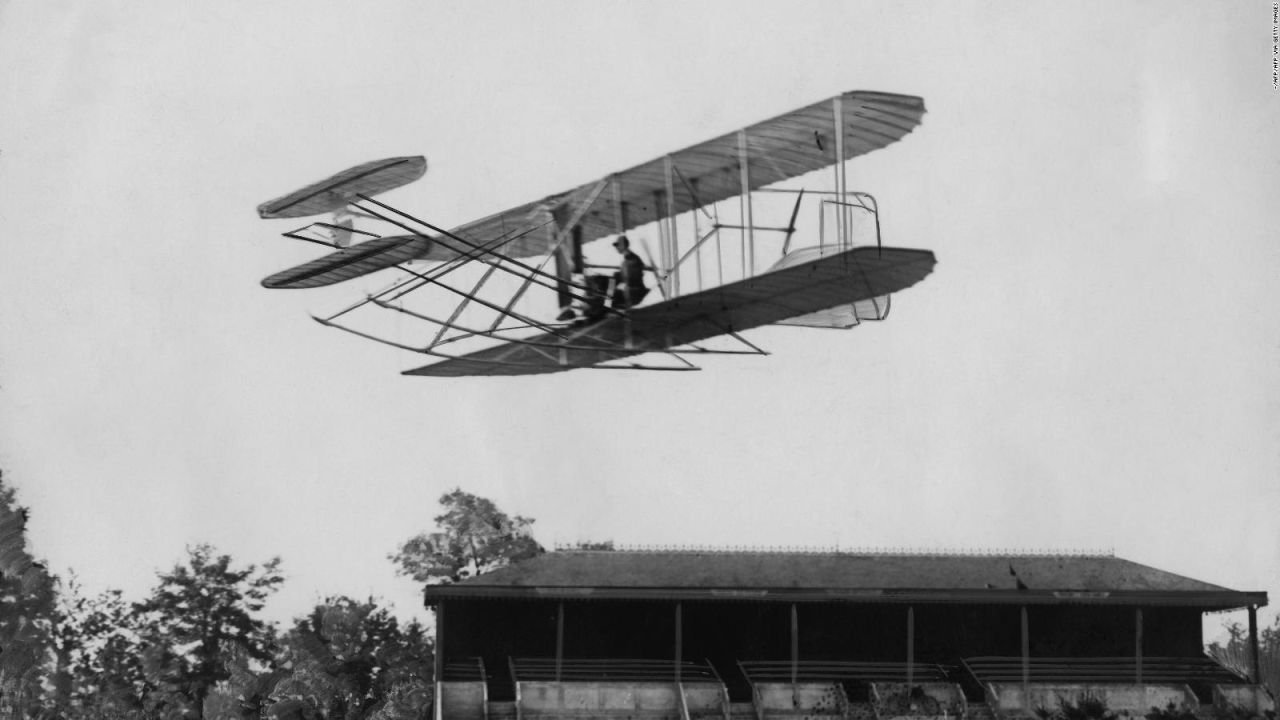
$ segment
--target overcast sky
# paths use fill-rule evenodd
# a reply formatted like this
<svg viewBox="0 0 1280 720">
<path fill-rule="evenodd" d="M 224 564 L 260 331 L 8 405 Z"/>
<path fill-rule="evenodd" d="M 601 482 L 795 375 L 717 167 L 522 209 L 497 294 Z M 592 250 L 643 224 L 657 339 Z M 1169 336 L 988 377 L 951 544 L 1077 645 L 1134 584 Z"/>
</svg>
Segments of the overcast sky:
<svg viewBox="0 0 1280 720">
<path fill-rule="evenodd" d="M 0 1 L 0 466 L 32 512 L 31 543 L 58 573 L 73 567 L 89 590 L 120 586 L 136 598 L 194 542 L 209 542 L 246 563 L 282 556 L 289 581 L 268 610 L 286 619 L 326 594 L 380 595 L 403 615 L 422 614 L 415 584 L 395 576 L 386 554 L 431 523 L 440 494 L 458 486 L 533 519 L 543 544 L 611 539 L 621 543 L 938 548 L 1096 549 L 1235 589 L 1280 592 L 1280 202 L 1280 94 L 1272 86 L 1272 8 L 1268 2 L 810 3 L 94 2 Z M 850 163 L 850 186 L 878 196 L 886 244 L 933 249 L 940 262 L 931 278 L 897 297 L 889 321 L 842 332 L 771 328 L 747 335 L 773 355 L 710 359 L 701 373 L 572 373 L 520 379 L 402 378 L 422 358 L 320 327 L 306 317 L 359 297 L 364 285 L 295 292 L 263 290 L 261 277 L 317 255 L 319 248 L 278 237 L 286 226 L 257 219 L 255 205 L 366 159 L 423 153 L 429 173 L 386 199 L 446 227 L 569 188 L 719 134 L 854 88 L 922 95 L 929 112 L 904 141 Z"/>
</svg>

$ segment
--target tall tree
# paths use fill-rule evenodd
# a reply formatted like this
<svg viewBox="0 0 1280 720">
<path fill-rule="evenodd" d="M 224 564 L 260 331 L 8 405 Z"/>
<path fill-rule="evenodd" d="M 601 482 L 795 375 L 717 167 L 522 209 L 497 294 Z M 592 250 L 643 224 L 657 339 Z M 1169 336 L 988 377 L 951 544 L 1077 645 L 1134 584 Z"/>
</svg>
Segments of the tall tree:
<svg viewBox="0 0 1280 720">
<path fill-rule="evenodd" d="M 52 646 L 51 632 L 55 599 L 54 580 L 42 564 L 36 561 L 27 548 L 26 526 L 28 511 L 17 504 L 14 490 L 6 485 L 0 473 L 0 717 L 31 717 L 41 713 L 43 675 Z"/>
<path fill-rule="evenodd" d="M 230 556 L 217 554 L 213 547 L 203 544 L 188 548 L 186 564 L 175 565 L 171 571 L 159 574 L 160 582 L 148 599 L 134 606 L 141 627 L 146 628 L 142 638 L 144 669 L 153 688 L 150 709 L 156 712 L 170 711 L 180 698 L 185 700 L 187 715 L 202 718 L 204 703 L 214 685 L 231 677 L 230 662 L 239 651 L 256 661 L 265 662 L 272 658 L 273 628 L 255 616 L 283 581 L 277 557 L 259 568 L 253 565 L 239 569 L 233 568 Z"/>
<path fill-rule="evenodd" d="M 390 559 L 397 567 L 397 573 L 427 584 L 455 582 L 545 552 L 529 533 L 534 520 L 520 516 L 509 517 L 490 500 L 455 489 L 439 498 L 443 513 L 434 518 L 438 531 L 419 534 L 406 541 Z"/>
</svg>

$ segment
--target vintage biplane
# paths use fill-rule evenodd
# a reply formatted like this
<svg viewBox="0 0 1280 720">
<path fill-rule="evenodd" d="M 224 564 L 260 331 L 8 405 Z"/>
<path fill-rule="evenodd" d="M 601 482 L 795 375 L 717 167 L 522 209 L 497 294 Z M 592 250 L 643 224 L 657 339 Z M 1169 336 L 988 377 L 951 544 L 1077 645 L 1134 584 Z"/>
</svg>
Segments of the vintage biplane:
<svg viewBox="0 0 1280 720">
<path fill-rule="evenodd" d="M 899 140 L 919 124 L 926 109 L 919 97 L 855 90 L 818 102 L 571 189 L 447 230 L 388 205 L 374 196 L 421 178 L 427 167 L 424 157 L 399 157 L 362 164 L 259 206 L 261 218 L 333 217 L 285 232 L 285 236 L 332 246 L 336 251 L 263 279 L 267 288 L 313 288 L 393 268 L 400 272 L 390 284 L 333 313 L 314 318 L 322 324 L 434 358 L 434 363 L 404 372 L 409 375 L 452 376 L 541 374 L 580 368 L 698 370 L 687 358 L 699 354 L 768 354 L 739 333 L 769 324 L 843 329 L 887 317 L 890 294 L 916 284 L 931 272 L 936 260 L 929 250 L 888 247 L 881 243 L 878 205 L 871 195 L 846 189 L 846 161 Z M 611 307 L 607 273 L 619 260 L 601 241 L 625 235 L 643 255 L 644 272 L 656 291 L 635 307 Z M 382 330 L 352 320 L 377 314 Z"/>
</svg>

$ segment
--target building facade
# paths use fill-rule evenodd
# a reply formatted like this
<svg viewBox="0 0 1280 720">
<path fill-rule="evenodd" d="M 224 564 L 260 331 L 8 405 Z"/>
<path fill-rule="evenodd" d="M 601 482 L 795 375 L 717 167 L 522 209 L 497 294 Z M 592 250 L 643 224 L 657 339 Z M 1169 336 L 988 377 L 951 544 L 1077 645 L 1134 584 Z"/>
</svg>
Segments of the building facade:
<svg viewBox="0 0 1280 720">
<path fill-rule="evenodd" d="M 1228 669 L 1203 654 L 1203 613 L 1247 608 L 1256 639 L 1256 609 L 1268 601 L 1265 593 L 1235 591 L 1107 555 L 1047 555 L 648 551 L 556 551 L 458 583 L 427 588 L 426 601 L 437 613 L 437 717 L 450 718 L 718 718 L 847 717 L 1030 717 L 1088 697 L 1119 713 L 1143 715 L 1153 707 L 1264 716 L 1274 705 L 1257 683 L 1254 668 Z"/>
</svg>

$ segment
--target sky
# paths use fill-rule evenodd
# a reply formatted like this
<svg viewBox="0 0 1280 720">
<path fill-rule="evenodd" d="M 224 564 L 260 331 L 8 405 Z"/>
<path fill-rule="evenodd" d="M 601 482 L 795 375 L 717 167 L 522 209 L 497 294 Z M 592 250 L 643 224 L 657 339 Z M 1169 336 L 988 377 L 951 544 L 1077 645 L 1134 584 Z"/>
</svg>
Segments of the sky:
<svg viewBox="0 0 1280 720">
<path fill-rule="evenodd" d="M 678 3 L 674 2 L 221 2 L 7 0 L 0 14 L 0 467 L 31 511 L 31 549 L 60 574 L 73 569 L 89 592 L 116 586 L 137 598 L 195 542 L 208 542 L 245 564 L 282 556 L 287 582 L 266 611 L 284 621 L 327 595 L 379 596 L 403 616 L 425 617 L 417 587 L 386 560 L 403 540 L 431 528 L 440 495 L 458 486 L 532 519 L 542 544 L 611 540 L 623 544 L 1057 550 L 1092 548 L 1234 589 L 1280 593 L 1280 254 L 1274 231 L 1280 219 L 1280 95 L 1273 82 L 1272 5 L 1261 2 Z M 890 319 L 843 332 L 768 327 L 747 334 L 771 356 L 711 358 L 698 373 L 573 372 L 530 378 L 431 379 L 400 376 L 423 359 L 321 327 L 307 318 L 362 296 L 364 284 L 309 291 L 265 291 L 260 278 L 315 256 L 319 248 L 279 237 L 289 227 L 257 219 L 256 204 L 368 159 L 423 153 L 430 167 L 424 179 L 386 195 L 387 201 L 448 227 L 557 192 L 792 109 L 856 88 L 919 95 L 929 108 L 922 125 L 900 142 L 849 163 L 849 186 L 878 197 L 885 244 L 934 250 L 939 265 L 926 281 L 896 297 Z"/>
</svg>

